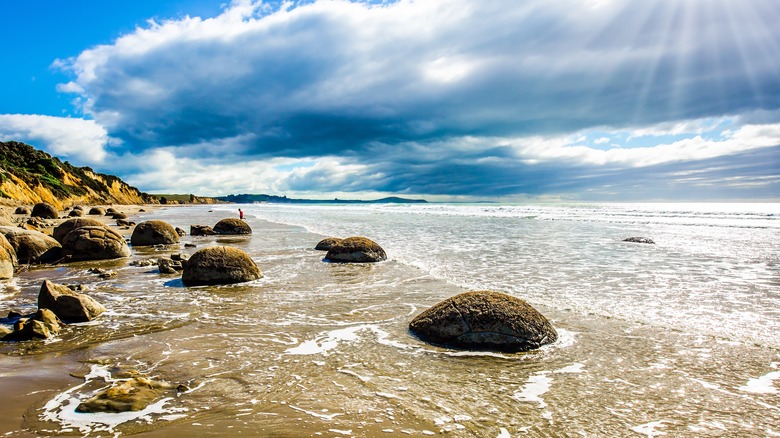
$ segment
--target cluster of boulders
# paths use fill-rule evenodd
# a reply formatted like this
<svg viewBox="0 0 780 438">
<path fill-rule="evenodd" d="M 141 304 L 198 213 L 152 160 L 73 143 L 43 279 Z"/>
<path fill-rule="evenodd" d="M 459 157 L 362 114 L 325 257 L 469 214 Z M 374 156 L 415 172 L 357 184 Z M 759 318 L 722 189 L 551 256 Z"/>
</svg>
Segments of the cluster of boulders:
<svg viewBox="0 0 780 438">
<path fill-rule="evenodd" d="M 38 296 L 37 311 L 29 315 L 22 315 L 13 311 L 0 322 L 13 325 L 13 331 L 6 329 L 4 325 L 0 325 L 4 333 L 0 333 L 2 341 L 21 341 L 35 339 L 46 339 L 59 334 L 62 324 L 85 322 L 90 321 L 107 310 L 103 306 L 87 294 L 81 293 L 68 286 L 56 284 L 46 279 L 42 285 Z"/>
<path fill-rule="evenodd" d="M 410 332 L 425 342 L 452 348 L 517 352 L 535 349 L 558 340 L 557 332 L 547 319 L 527 303 L 515 297 L 495 291 L 473 291 L 451 297 L 422 312 L 409 323 Z M 72 217 L 56 227 L 51 238 L 39 232 L 13 227 L 0 227 L 0 279 L 20 263 L 109 259 L 129 256 L 131 251 L 123 237 L 97 220 L 83 217 L 83 208 L 71 209 Z M 248 254 L 238 248 L 227 246 L 211 246 L 199 250 L 188 257 L 181 253 L 166 257 L 133 261 L 134 266 L 157 266 L 161 274 L 181 274 L 182 283 L 186 286 L 229 284 L 252 281 L 263 277 L 262 272 Z M 86 295 L 45 280 L 39 299 L 39 310 L 35 314 L 17 318 L 14 331 L 3 340 L 18 340 L 57 334 L 61 321 L 72 322 L 90 320 L 106 309 Z M 314 249 L 327 252 L 322 261 L 334 263 L 375 263 L 387 260 L 387 254 L 379 244 L 365 237 L 355 236 L 342 239 L 330 237 L 318 242 Z M 130 246 L 163 248 L 178 244 L 185 231 L 160 220 L 149 220 L 136 225 L 129 240 Z M 229 218 L 220 220 L 212 227 L 205 225 L 190 225 L 191 236 L 252 235 L 251 227 L 244 220 Z M 122 213 L 93 206 L 87 215 L 113 215 L 118 225 L 131 226 Z M 41 207 L 32 209 L 41 218 L 57 217 L 57 212 Z M 625 241 L 653 243 L 636 238 Z"/>
</svg>

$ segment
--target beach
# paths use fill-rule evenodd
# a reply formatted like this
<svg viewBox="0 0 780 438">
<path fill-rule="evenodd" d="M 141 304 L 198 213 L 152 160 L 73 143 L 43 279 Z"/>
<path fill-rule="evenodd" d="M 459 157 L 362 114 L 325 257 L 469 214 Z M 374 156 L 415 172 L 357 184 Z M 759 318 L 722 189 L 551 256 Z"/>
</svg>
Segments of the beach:
<svg viewBox="0 0 780 438">
<path fill-rule="evenodd" d="M 192 224 L 212 225 L 243 208 L 251 236 L 184 236 L 178 246 L 134 248 L 130 259 L 33 267 L 2 285 L 2 312 L 33 309 L 43 279 L 65 284 L 80 283 L 109 310 L 90 323 L 69 325 L 55 340 L 0 345 L 3 371 L 0 434 L 8 436 L 72 435 L 109 436 L 134 434 L 151 437 L 232 435 L 255 436 L 632 436 L 772 436 L 780 434 L 780 353 L 780 300 L 775 291 L 780 284 L 779 204 L 681 205 L 636 204 L 486 205 L 307 206 L 248 204 L 133 209 L 127 220 L 161 219 L 188 232 Z M 429 345 L 408 333 L 408 322 L 423 310 L 456 293 L 481 289 L 497 290 L 524 299 L 549 318 L 559 333 L 559 341 L 535 351 L 513 354 L 461 351 Z M 129 262 L 194 251 L 211 245 L 231 245 L 248 253 L 264 274 L 262 279 L 236 285 L 184 287 L 178 274 L 161 275 L 155 266 L 133 266 Z M 100 390 L 127 368 L 188 389 L 163 398 L 143 411 L 130 414 L 78 414 L 76 404 Z M 322 237 L 370 237 L 388 252 L 388 261 L 372 264 L 323 263 L 323 253 L 312 249 Z M 106 280 L 88 272 L 90 266 L 118 271 Z M 653 245 L 622 242 L 633 235 L 653 238 Z"/>
</svg>

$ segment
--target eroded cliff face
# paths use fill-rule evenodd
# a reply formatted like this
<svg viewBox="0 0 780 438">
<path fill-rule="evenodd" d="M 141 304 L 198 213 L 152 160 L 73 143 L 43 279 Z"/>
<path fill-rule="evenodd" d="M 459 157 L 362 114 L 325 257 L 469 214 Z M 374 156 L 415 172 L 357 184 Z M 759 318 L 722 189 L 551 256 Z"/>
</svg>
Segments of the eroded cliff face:
<svg viewBox="0 0 780 438">
<path fill-rule="evenodd" d="M 13 141 L 0 143 L 0 203 L 8 205 L 47 202 L 60 209 L 74 204 L 146 204 L 159 202 L 156 197 L 140 192 L 137 188 L 130 186 L 117 177 L 98 173 L 87 167 L 75 167 L 29 145 Z"/>
</svg>

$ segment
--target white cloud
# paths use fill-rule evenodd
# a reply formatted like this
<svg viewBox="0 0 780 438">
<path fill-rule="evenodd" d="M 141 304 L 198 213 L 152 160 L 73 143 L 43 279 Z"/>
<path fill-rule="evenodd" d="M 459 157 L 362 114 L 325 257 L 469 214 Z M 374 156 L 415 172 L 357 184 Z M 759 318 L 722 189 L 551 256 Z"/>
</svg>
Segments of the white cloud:
<svg viewBox="0 0 780 438">
<path fill-rule="evenodd" d="M 12 140 L 31 143 L 55 156 L 66 159 L 76 159 L 80 162 L 91 165 L 103 163 L 107 155 L 106 148 L 109 143 L 110 139 L 105 129 L 94 121 L 75 118 L 68 118 L 39 115 L 9 114 L 0 114 L 0 139 L 4 141 Z"/>
</svg>

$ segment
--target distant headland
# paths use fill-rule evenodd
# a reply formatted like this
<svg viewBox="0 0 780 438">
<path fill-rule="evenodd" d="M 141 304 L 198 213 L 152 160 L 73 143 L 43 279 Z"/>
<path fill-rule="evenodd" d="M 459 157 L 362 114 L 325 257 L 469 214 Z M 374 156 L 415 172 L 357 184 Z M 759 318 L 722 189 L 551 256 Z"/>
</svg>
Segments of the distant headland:
<svg viewBox="0 0 780 438">
<path fill-rule="evenodd" d="M 277 203 L 300 204 L 401 204 L 405 204 L 428 203 L 423 199 L 413 199 L 397 197 L 386 197 L 374 200 L 350 200 L 337 198 L 324 200 L 314 199 L 301 199 L 289 198 L 285 196 L 279 196 L 263 194 L 241 194 L 235 195 L 231 194 L 226 196 L 216 197 L 218 200 L 231 203 L 240 203 L 244 204 L 253 203 Z"/>
</svg>

